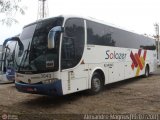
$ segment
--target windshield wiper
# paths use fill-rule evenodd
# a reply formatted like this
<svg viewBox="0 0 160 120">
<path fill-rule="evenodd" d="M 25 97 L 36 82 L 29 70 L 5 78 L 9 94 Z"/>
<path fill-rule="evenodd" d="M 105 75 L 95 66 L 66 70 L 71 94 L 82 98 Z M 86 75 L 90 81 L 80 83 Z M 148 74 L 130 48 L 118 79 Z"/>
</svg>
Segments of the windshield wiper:
<svg viewBox="0 0 160 120">
<path fill-rule="evenodd" d="M 25 68 L 29 65 L 25 66 L 26 59 L 27 61 L 27 56 L 28 56 L 30 52 L 29 47 L 30 49 L 30 41 L 26 50 L 25 50 L 20 64 L 18 67 L 18 71 L 19 70 L 22 68 Z"/>
</svg>

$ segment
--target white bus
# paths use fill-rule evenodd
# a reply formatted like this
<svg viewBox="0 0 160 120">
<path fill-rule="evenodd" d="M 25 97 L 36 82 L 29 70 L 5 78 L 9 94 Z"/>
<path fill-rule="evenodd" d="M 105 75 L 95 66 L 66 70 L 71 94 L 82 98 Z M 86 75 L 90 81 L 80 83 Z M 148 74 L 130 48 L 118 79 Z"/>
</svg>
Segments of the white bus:
<svg viewBox="0 0 160 120">
<path fill-rule="evenodd" d="M 100 92 L 104 85 L 115 82 L 134 77 L 143 75 L 148 77 L 150 73 L 157 69 L 157 56 L 156 49 L 155 40 L 120 28 L 112 25 L 103 23 L 96 20 L 79 17 L 71 16 L 57 16 L 59 17 L 50 18 L 35 22 L 24 27 L 22 34 L 20 35 L 20 39 L 23 44 L 24 49 L 22 55 L 18 55 L 16 56 L 19 67 L 16 73 L 16 79 L 15 84 L 18 91 L 28 93 L 48 95 L 64 95 L 88 89 L 90 93 L 94 94 Z"/>
</svg>

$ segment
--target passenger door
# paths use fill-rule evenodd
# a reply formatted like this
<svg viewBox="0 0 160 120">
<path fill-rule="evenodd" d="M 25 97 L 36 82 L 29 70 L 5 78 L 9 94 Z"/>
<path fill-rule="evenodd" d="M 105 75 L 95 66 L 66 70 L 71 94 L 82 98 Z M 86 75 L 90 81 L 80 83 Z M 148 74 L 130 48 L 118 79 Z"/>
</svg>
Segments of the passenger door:
<svg viewBox="0 0 160 120">
<path fill-rule="evenodd" d="M 88 71 L 86 70 L 87 66 L 85 65 L 82 56 L 83 58 L 84 46 L 85 42 L 84 21 L 83 19 L 73 18 L 72 19 L 68 19 L 65 24 L 65 30 L 63 34 L 62 42 L 61 55 L 61 78 L 63 83 L 62 84 L 63 90 L 63 94 L 66 94 L 87 89 L 88 85 Z"/>
</svg>

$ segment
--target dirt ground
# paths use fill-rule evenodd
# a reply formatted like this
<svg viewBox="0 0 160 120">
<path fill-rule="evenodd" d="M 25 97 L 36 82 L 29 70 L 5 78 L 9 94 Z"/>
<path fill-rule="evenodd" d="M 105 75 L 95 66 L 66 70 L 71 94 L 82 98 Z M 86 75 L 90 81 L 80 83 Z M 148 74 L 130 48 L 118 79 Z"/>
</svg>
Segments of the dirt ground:
<svg viewBox="0 0 160 120">
<path fill-rule="evenodd" d="M 88 95 L 85 91 L 65 96 L 57 97 L 52 97 L 37 95 L 22 93 L 18 92 L 15 88 L 14 84 L 0 84 L 0 119 L 2 119 L 1 116 L 5 113 L 11 117 L 9 118 L 25 119 L 53 119 L 55 114 L 58 115 L 63 116 L 62 114 L 68 115 L 70 114 L 74 115 L 75 114 L 125 114 L 129 113 L 133 114 L 137 113 L 148 114 L 156 114 L 160 113 L 160 68 L 148 78 L 142 78 L 142 77 L 131 79 L 116 83 L 105 86 L 104 90 L 100 93 L 96 95 L 92 96 Z M 67 117 L 64 118 L 67 119 Z"/>
</svg>

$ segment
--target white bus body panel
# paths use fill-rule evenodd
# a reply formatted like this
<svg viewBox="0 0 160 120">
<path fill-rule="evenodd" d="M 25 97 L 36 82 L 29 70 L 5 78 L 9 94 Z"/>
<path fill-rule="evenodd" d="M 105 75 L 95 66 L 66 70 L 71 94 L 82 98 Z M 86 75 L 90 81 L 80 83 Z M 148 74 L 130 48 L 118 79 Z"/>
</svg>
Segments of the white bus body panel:
<svg viewBox="0 0 160 120">
<path fill-rule="evenodd" d="M 66 70 L 63 70 L 61 73 L 61 77 L 62 83 L 63 93 L 64 95 L 67 94 L 71 93 L 76 92 L 87 89 L 88 88 L 87 84 L 88 86 L 88 71 L 86 70 L 86 66 L 85 64 L 81 64 L 79 65 L 75 68 Z"/>
<path fill-rule="evenodd" d="M 105 46 L 89 45 L 88 45 L 87 49 L 86 56 L 84 59 L 85 63 L 88 64 L 89 68 L 87 68 L 93 70 L 93 71 L 89 73 L 91 80 L 92 73 L 94 72 L 95 68 L 100 68 L 104 71 L 105 77 L 105 84 L 110 83 L 111 83 L 126 79 L 142 75 L 145 73 L 145 68 L 147 63 L 149 66 L 150 72 L 152 72 L 156 70 L 156 51 L 154 51 L 146 50 L 146 56 L 145 60 L 144 61 L 140 60 L 141 64 L 143 64 L 143 66 L 140 70 L 139 68 L 139 64 L 133 68 L 132 67 L 133 62 L 130 55 L 131 53 L 132 52 L 135 58 L 135 54 L 138 54 L 139 50 L 139 49 L 122 48 Z M 144 54 L 144 52 L 145 50 L 141 50 L 141 53 L 139 57 L 137 58 L 142 59 Z M 116 54 L 117 60 L 115 57 Z M 109 55 L 111 56 L 108 56 Z M 109 57 L 111 58 L 108 58 Z"/>
<path fill-rule="evenodd" d="M 75 67 L 75 68 L 62 71 L 60 76 L 63 84 L 62 86 L 63 90 L 63 94 L 67 94 L 87 89 L 91 88 L 91 81 L 93 73 L 97 70 L 101 70 L 104 74 L 105 78 L 105 84 L 111 83 L 119 81 L 138 76 L 143 75 L 145 72 L 145 68 L 147 63 L 149 66 L 150 72 L 152 72 L 156 70 L 156 51 L 142 50 L 137 49 L 123 48 L 104 46 L 92 45 L 88 45 L 85 49 L 85 51 L 82 59 L 83 59 L 85 64 L 80 64 Z M 136 60 L 136 55 L 134 54 L 138 54 L 139 51 L 141 51 L 140 55 L 137 57 L 142 60 L 140 61 L 143 67 L 140 70 L 139 66 L 139 64 L 133 68 L 132 67 L 133 62 L 130 55 L 131 53 L 132 52 Z M 146 51 L 146 58 L 142 59 L 144 57 L 145 51 Z M 111 58 L 108 58 L 108 55 L 110 55 Z M 117 60 L 115 57 L 116 54 Z"/>
</svg>

